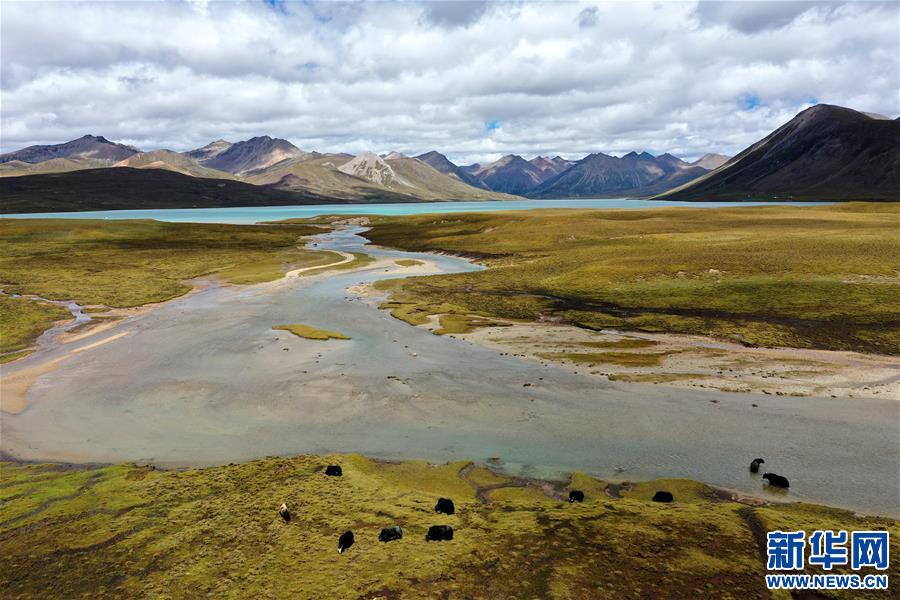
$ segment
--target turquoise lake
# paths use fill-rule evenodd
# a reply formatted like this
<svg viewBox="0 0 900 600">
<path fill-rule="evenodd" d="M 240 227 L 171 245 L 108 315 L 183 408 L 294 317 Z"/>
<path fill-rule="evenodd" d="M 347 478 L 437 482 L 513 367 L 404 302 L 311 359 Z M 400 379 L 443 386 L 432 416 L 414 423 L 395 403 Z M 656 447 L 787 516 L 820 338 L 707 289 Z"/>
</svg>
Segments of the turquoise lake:
<svg viewBox="0 0 900 600">
<path fill-rule="evenodd" d="M 313 217 L 326 214 L 405 215 L 436 213 L 478 212 L 504 210 L 524 210 L 548 208 L 597 208 L 638 209 L 672 207 L 708 208 L 771 205 L 812 205 L 829 203 L 769 202 L 678 202 L 639 200 L 618 198 L 614 199 L 578 199 L 454 202 L 395 203 L 373 204 L 332 204 L 249 207 L 176 209 L 126 210 L 43 213 L 0 215 L 4 218 L 152 219 L 171 222 L 207 222 L 240 224 L 296 218 Z"/>
</svg>

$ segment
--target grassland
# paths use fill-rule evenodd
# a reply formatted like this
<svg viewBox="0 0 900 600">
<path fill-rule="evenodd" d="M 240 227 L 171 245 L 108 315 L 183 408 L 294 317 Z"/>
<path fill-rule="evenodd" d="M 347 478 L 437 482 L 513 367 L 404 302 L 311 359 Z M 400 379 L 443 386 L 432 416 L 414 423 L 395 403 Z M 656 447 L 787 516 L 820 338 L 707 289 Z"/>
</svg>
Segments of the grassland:
<svg viewBox="0 0 900 600">
<path fill-rule="evenodd" d="M 187 292 L 193 287 L 184 280 L 212 274 L 225 281 L 242 284 L 255 283 L 280 278 L 286 270 L 331 263 L 340 256 L 334 253 L 308 250 L 298 246 L 301 236 L 321 232 L 320 228 L 301 225 L 269 225 L 263 226 L 169 223 L 153 221 L 120 221 L 37 219 L 0 219 L 0 287 L 5 293 L 31 294 L 52 300 L 73 300 L 83 305 L 102 305 L 112 307 L 130 307 L 171 299 Z M 3 300 L 0 353 L 26 348 L 50 323 L 66 315 L 44 303 L 7 298 Z"/>
<path fill-rule="evenodd" d="M 57 322 L 71 317 L 70 312 L 63 307 L 53 304 L 31 300 L 27 298 L 18 298 L 0 295 L 0 352 L 14 352 L 26 349 L 44 331 Z"/>
<path fill-rule="evenodd" d="M 434 313 L 533 320 L 550 317 L 591 329 L 612 328 L 707 335 L 751 345 L 848 350 L 890 354 L 900 354 L 900 235 L 900 204 L 851 203 L 833 206 L 620 210 L 552 210 L 374 218 L 368 236 L 374 243 L 416 251 L 442 251 L 472 257 L 491 268 L 484 271 L 382 282 L 378 286 L 392 292 L 384 307 L 408 323 L 422 324 Z"/>
<path fill-rule="evenodd" d="M 409 267 L 421 265 L 424 263 L 418 260 L 412 259 L 401 259 L 393 261 L 398 265 L 405 267 Z"/>
<path fill-rule="evenodd" d="M 589 352 L 585 353 L 571 352 L 549 352 L 537 354 L 543 358 L 559 361 L 569 361 L 579 364 L 587 364 L 592 366 L 598 364 L 611 364 L 630 367 L 646 367 L 659 365 L 669 353 L 641 353 L 619 352 Z"/>
<path fill-rule="evenodd" d="M 766 598 L 762 543 L 767 529 L 890 529 L 893 554 L 900 554 L 900 530 L 896 521 L 804 504 L 753 506 L 739 503 L 697 482 L 668 480 L 619 487 L 577 473 L 567 485 L 508 478 L 464 462 L 435 466 L 420 462 L 380 463 L 355 455 L 319 457 L 272 458 L 214 468 L 168 471 L 130 465 L 82 469 L 57 465 L 0 463 L 0 587 L 8 598 L 143 597 L 192 598 L 536 598 Z M 431 524 L 450 524 L 456 532 L 453 541 L 425 543 L 423 534 Z M 403 528 L 404 539 L 385 544 L 376 541 L 380 528 L 396 524 Z M 458 510 L 455 516 L 436 515 L 432 508 L 440 495 L 454 499 Z M 353 530 L 357 541 L 345 554 L 337 554 L 337 537 L 346 530 Z M 674 492 L 676 502 L 667 506 L 648 500 L 658 488 Z M 571 504 L 564 500 L 569 485 L 587 493 L 584 504 Z M 321 466 L 335 463 L 343 466 L 342 478 L 324 476 Z M 293 519 L 283 523 L 276 510 L 285 501 Z M 833 597 L 868 597 L 858 592 Z M 900 582 L 892 578 L 894 595 Z"/>
<path fill-rule="evenodd" d="M 306 339 L 326 341 L 331 339 L 348 340 L 352 338 L 340 333 L 323 329 L 319 329 L 303 324 L 292 324 L 288 325 L 276 325 L 271 328 L 275 330 L 282 330 L 287 331 L 295 335 Z"/>
</svg>

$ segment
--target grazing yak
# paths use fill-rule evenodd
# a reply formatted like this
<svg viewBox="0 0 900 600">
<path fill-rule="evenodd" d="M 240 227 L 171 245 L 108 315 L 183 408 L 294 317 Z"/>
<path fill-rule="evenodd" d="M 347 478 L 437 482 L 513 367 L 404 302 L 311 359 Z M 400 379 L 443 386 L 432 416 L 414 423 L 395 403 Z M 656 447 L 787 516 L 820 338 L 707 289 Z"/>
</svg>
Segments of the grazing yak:
<svg viewBox="0 0 900 600">
<path fill-rule="evenodd" d="M 672 493 L 665 491 L 657 491 L 654 495 L 652 499 L 653 502 L 670 503 L 674 500 Z"/>
<path fill-rule="evenodd" d="M 428 530 L 425 537 L 425 541 L 448 541 L 453 539 L 453 531 L 452 527 L 445 525 L 431 525 Z"/>
<path fill-rule="evenodd" d="M 328 465 L 325 470 L 325 474 L 329 476 L 336 476 L 338 477 L 342 476 L 342 468 L 338 465 Z"/>
<path fill-rule="evenodd" d="M 350 547 L 354 544 L 354 535 L 351 531 L 347 531 L 339 537 L 338 544 L 338 549 L 341 554 Z"/>
<path fill-rule="evenodd" d="M 584 492 L 577 490 L 571 490 L 569 493 L 569 503 L 578 502 L 584 502 Z"/>
<path fill-rule="evenodd" d="M 378 538 L 380 542 L 387 542 L 401 539 L 403 535 L 402 530 L 400 526 L 395 525 L 395 526 L 384 528 L 381 531 Z"/>
<path fill-rule="evenodd" d="M 291 518 L 291 514 L 286 504 L 284 502 L 279 509 L 279 514 L 285 522 L 290 522 Z"/>
<path fill-rule="evenodd" d="M 455 512 L 455 506 L 452 500 L 448 498 L 439 498 L 435 507 L 435 512 L 442 513 L 449 515 L 453 515 Z"/>
<path fill-rule="evenodd" d="M 755 458 L 750 464 L 749 468 L 751 473 L 758 473 L 761 464 L 765 464 L 765 460 L 762 458 Z"/>
<path fill-rule="evenodd" d="M 765 480 L 767 480 L 768 484 L 775 487 L 785 488 L 789 488 L 790 485 L 788 479 L 782 476 L 772 473 L 766 473 L 761 477 Z"/>
</svg>

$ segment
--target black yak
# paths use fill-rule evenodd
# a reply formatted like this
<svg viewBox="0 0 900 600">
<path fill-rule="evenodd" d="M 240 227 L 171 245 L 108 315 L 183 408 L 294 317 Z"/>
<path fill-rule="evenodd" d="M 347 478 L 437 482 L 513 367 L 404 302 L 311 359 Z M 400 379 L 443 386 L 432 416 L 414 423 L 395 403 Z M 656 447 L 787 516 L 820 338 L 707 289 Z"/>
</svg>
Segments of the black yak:
<svg viewBox="0 0 900 600">
<path fill-rule="evenodd" d="M 403 534 L 400 526 L 395 525 L 395 526 L 384 528 L 381 531 L 378 538 L 380 542 L 387 542 L 401 539 Z"/>
<path fill-rule="evenodd" d="M 654 495 L 652 499 L 653 502 L 670 503 L 674 500 L 672 493 L 665 491 L 657 491 Z"/>
<path fill-rule="evenodd" d="M 443 513 L 449 515 L 453 515 L 455 512 L 455 508 L 454 504 L 452 500 L 448 498 L 439 498 L 435 507 L 435 512 Z"/>
<path fill-rule="evenodd" d="M 342 476 L 342 468 L 338 465 L 330 465 L 326 467 L 325 474 L 329 476 Z"/>
<path fill-rule="evenodd" d="M 765 463 L 765 460 L 762 458 L 755 458 L 750 464 L 749 468 L 751 473 L 758 473 L 761 464 Z"/>
<path fill-rule="evenodd" d="M 347 531 L 339 537 L 338 544 L 338 549 L 341 554 L 350 547 L 354 544 L 354 536 L 352 531 Z"/>
<path fill-rule="evenodd" d="M 453 531 L 452 527 L 445 525 L 434 525 L 429 527 L 425 537 L 425 541 L 448 541 L 453 539 Z"/>
<path fill-rule="evenodd" d="M 766 480 L 767 480 L 768 484 L 775 487 L 785 488 L 789 488 L 790 485 L 788 479 L 782 476 L 772 473 L 766 473 L 761 477 Z"/>
<path fill-rule="evenodd" d="M 279 514 L 285 522 L 290 522 L 291 518 L 291 514 L 288 508 L 284 502 L 279 509 Z"/>
<path fill-rule="evenodd" d="M 584 492 L 577 490 L 571 490 L 569 493 L 569 503 L 578 502 L 584 502 Z"/>
</svg>

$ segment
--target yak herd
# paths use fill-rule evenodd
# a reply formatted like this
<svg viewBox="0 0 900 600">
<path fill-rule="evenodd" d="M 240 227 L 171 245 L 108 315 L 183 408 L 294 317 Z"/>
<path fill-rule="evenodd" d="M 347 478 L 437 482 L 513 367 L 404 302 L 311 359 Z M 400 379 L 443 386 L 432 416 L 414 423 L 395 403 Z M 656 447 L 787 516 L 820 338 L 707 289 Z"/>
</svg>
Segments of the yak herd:
<svg viewBox="0 0 900 600">
<path fill-rule="evenodd" d="M 431 525 L 428 530 L 425 537 L 425 541 L 448 541 L 453 539 L 453 530 L 451 526 L 445 525 Z M 382 528 L 378 538 L 380 542 L 388 542 L 402 539 L 403 531 L 399 525 Z M 440 498 L 434 508 L 435 512 L 450 515 L 455 514 L 455 506 L 451 498 Z M 352 531 L 346 531 L 338 537 L 338 552 L 342 554 L 356 542 Z M 325 476 L 340 477 L 344 474 L 340 465 L 328 465 L 325 469 Z M 291 520 L 292 516 L 286 503 L 282 503 L 278 511 L 281 518 L 288 524 Z"/>
<path fill-rule="evenodd" d="M 425 536 L 425 541 L 449 541 L 453 539 L 454 532 L 452 527 L 448 525 L 431 525 Z M 382 529 L 378 537 L 379 542 L 388 542 L 402 539 L 403 531 L 399 525 L 393 525 Z M 789 480 L 781 475 L 766 472 L 762 477 L 770 486 L 782 488 L 789 488 Z M 451 498 L 438 498 L 434 512 L 450 515 L 455 514 L 455 506 Z M 338 550 L 341 554 L 352 546 L 355 542 L 353 531 L 346 531 L 338 539 Z M 663 490 L 657 490 L 652 498 L 652 502 L 669 503 L 674 502 L 674 497 L 671 492 Z M 568 499 L 570 503 L 582 503 L 585 499 L 585 493 L 580 490 L 570 490 Z M 327 476 L 342 477 L 342 467 L 337 465 L 328 465 L 325 470 Z M 291 521 L 291 514 L 286 504 L 282 503 L 278 512 L 282 519 L 287 523 Z M 759 473 L 760 465 L 766 462 L 761 458 L 755 458 L 750 465 L 750 472 Z"/>
</svg>

